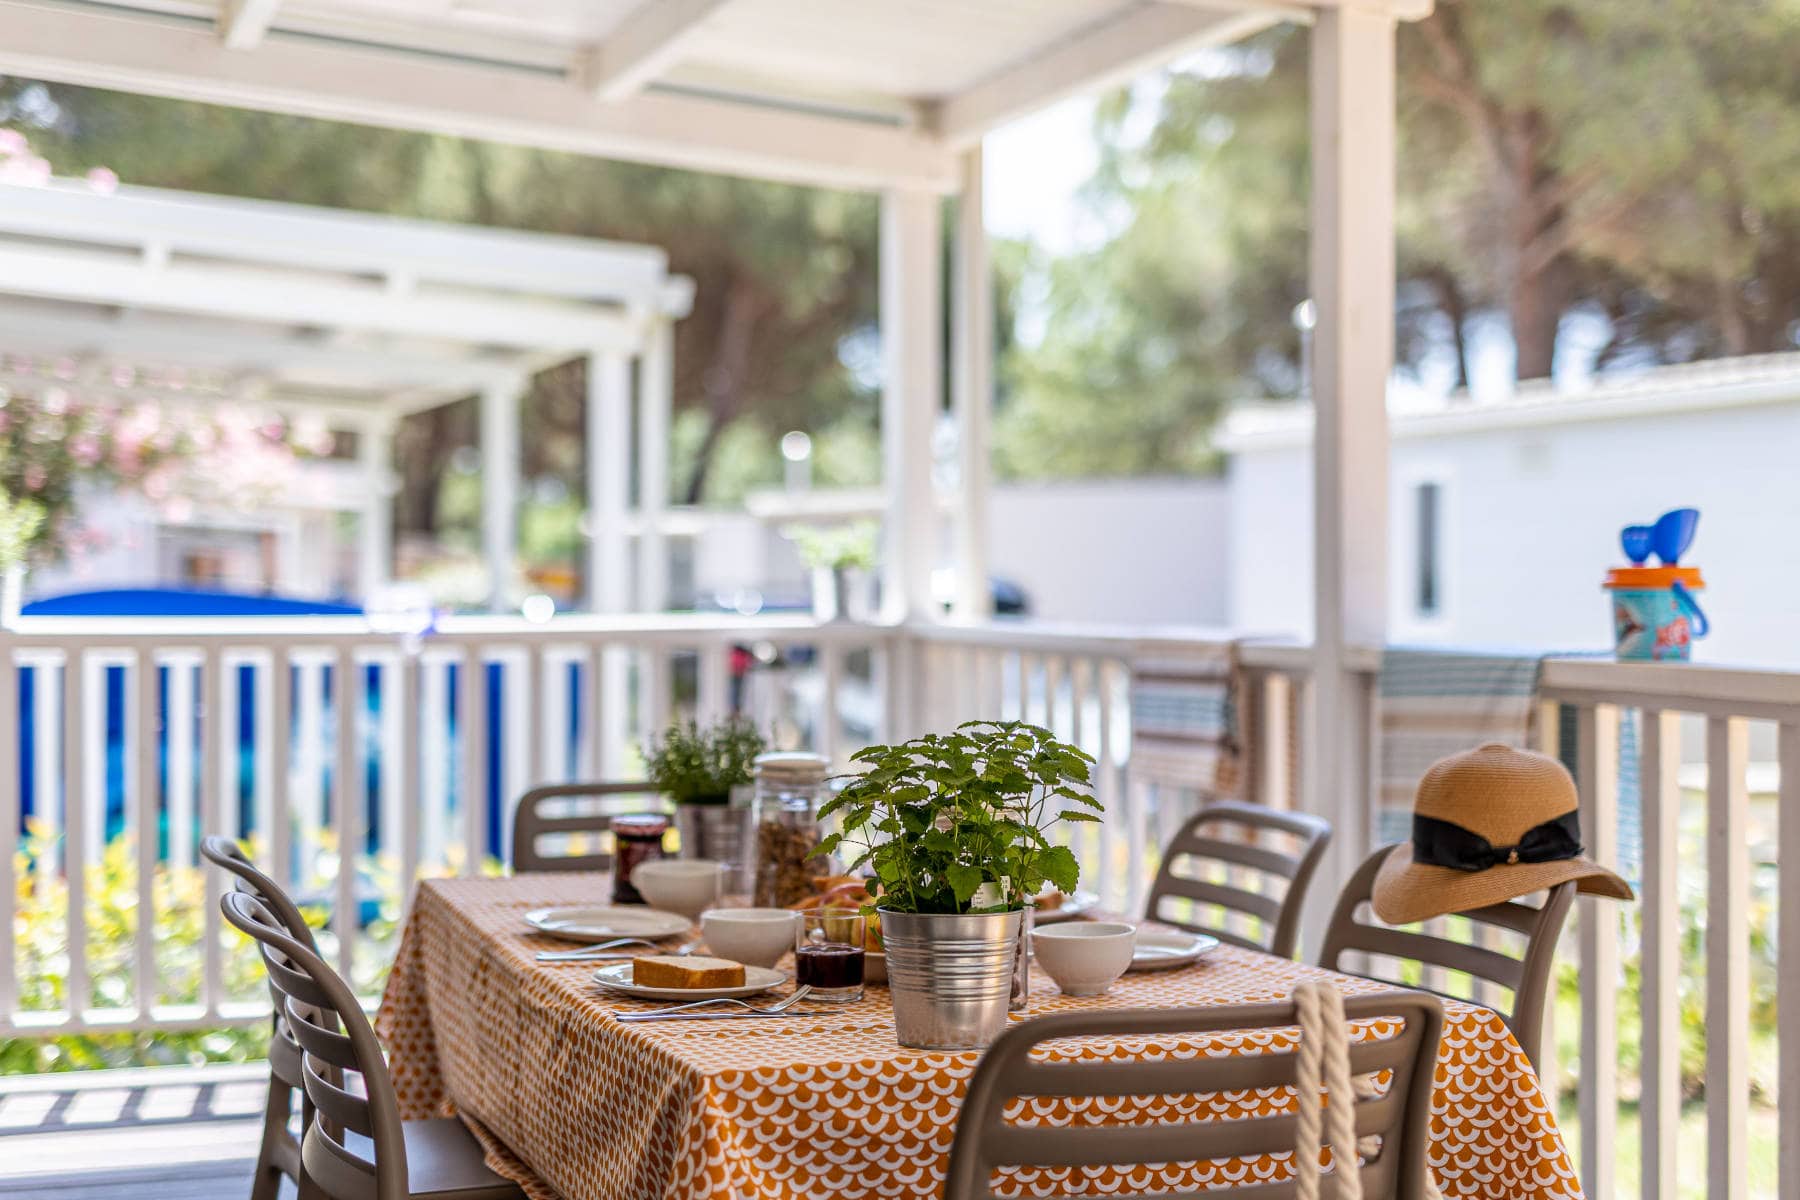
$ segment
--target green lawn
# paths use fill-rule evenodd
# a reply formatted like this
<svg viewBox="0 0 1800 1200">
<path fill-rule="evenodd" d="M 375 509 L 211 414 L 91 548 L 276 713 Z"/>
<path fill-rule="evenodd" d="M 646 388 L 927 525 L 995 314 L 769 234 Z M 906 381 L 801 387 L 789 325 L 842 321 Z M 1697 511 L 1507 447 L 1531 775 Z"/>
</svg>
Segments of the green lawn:
<svg viewBox="0 0 1800 1200">
<path fill-rule="evenodd" d="M 1778 1130 L 1776 1110 L 1756 1105 L 1750 1112 L 1748 1180 L 1752 1200 L 1775 1200 L 1777 1193 Z M 1706 1175 L 1707 1135 L 1704 1105 L 1696 1102 L 1683 1108 L 1677 1152 L 1680 1200 L 1707 1200 Z M 1616 1194 L 1621 1197 L 1639 1197 L 1641 1156 L 1639 1115 L 1636 1104 L 1620 1105 L 1616 1147 Z M 1572 1155 L 1579 1161 L 1580 1122 L 1573 1097 L 1566 1097 L 1560 1108 L 1559 1124 Z"/>
</svg>

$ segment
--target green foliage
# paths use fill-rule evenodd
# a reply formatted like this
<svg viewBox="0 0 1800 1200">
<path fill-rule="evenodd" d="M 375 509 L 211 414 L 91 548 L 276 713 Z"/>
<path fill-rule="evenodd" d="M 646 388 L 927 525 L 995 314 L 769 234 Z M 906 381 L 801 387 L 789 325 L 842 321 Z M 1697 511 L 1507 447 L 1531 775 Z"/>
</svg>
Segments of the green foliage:
<svg viewBox="0 0 1800 1200">
<path fill-rule="evenodd" d="M 266 1056 L 267 1022 L 258 1021 L 242 1028 L 92 1033 L 60 1036 L 0 1038 L 0 1075 L 113 1067 L 252 1061 Z M 61 840 L 33 828 L 14 857 L 15 912 L 12 951 L 16 957 L 21 1010 L 52 1013 L 68 1007 L 67 884 L 56 870 Z M 140 916 L 134 841 L 120 837 L 83 873 L 89 989 L 82 1006 L 99 1009 L 126 1007 L 135 1000 L 134 940 Z M 158 868 L 151 886 L 155 921 L 154 951 L 159 1005 L 196 1005 L 203 997 L 206 882 L 200 869 Z M 234 1000 L 256 1001 L 267 995 L 261 965 L 243 937 L 229 927 L 224 931 L 223 994 Z"/>
<path fill-rule="evenodd" d="M 45 514 L 42 506 L 34 501 L 16 498 L 0 487 L 0 571 L 23 565 L 42 527 Z"/>
<path fill-rule="evenodd" d="M 825 839 L 815 854 L 826 857 L 844 846 L 858 852 L 849 870 L 870 864 L 881 887 L 881 906 L 900 912 L 950 914 L 1018 909 L 1048 883 L 1067 893 L 1077 887 L 1080 866 L 1069 848 L 1052 844 L 1044 832 L 1057 820 L 1095 822 L 1102 804 L 1091 794 L 1091 757 L 1043 728 L 1021 722 L 973 721 L 946 735 L 926 735 L 900 744 L 869 746 L 851 756 L 864 769 L 819 810 L 821 818 L 838 815 L 841 827 Z"/>
<path fill-rule="evenodd" d="M 790 525 L 782 530 L 783 534 L 795 543 L 802 561 L 808 568 L 856 568 L 871 569 L 875 566 L 879 527 L 874 522 L 861 521 L 828 526 Z"/>
<path fill-rule="evenodd" d="M 748 721 L 736 717 L 703 730 L 693 721 L 671 723 L 660 739 L 653 739 L 647 754 L 647 776 L 653 787 L 680 802 L 725 803 L 733 786 L 750 782 L 753 760 L 767 748 L 761 733 Z"/>
</svg>

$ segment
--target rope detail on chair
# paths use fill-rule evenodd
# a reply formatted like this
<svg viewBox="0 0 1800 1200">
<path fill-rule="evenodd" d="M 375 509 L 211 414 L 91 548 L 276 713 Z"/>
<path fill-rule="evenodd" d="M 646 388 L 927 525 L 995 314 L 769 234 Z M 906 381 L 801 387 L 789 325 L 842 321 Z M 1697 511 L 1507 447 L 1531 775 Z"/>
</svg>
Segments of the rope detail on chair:
<svg viewBox="0 0 1800 1200">
<path fill-rule="evenodd" d="M 1321 1124 L 1325 1124 L 1324 1141 L 1332 1148 L 1334 1170 L 1339 1179 L 1338 1200 L 1361 1200 L 1363 1194 L 1354 1119 L 1356 1094 L 1349 1073 L 1349 1037 L 1341 993 L 1328 981 L 1306 981 L 1296 986 L 1292 995 L 1301 1034 L 1297 1054 L 1298 1131 L 1296 1153 L 1297 1190 L 1300 1200 L 1318 1200 L 1320 1189 Z M 1322 1107 L 1319 1100 L 1322 1082 L 1328 1092 L 1328 1102 Z"/>
</svg>

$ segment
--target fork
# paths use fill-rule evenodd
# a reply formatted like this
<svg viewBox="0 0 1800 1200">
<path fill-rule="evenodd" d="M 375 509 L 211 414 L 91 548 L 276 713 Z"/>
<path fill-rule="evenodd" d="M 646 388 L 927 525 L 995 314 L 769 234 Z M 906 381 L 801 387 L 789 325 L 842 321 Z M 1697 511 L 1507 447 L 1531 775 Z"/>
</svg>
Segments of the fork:
<svg viewBox="0 0 1800 1200">
<path fill-rule="evenodd" d="M 662 1009 L 626 1012 L 616 1011 L 612 1014 L 616 1020 L 624 1022 L 661 1019 L 741 1017 L 769 1017 L 785 1015 L 790 1008 L 812 991 L 811 985 L 800 985 L 792 994 L 773 1005 L 758 1008 L 740 1000 L 723 997 L 697 1001 Z M 741 1010 L 705 1013 L 693 1011 L 714 1004 L 732 1005 Z"/>
<path fill-rule="evenodd" d="M 621 938 L 601 944 L 564 951 L 540 951 L 535 955 L 537 963 L 576 963 L 600 960 L 634 958 L 634 954 L 619 952 L 619 948 L 627 946 L 640 946 L 658 949 L 658 943 L 640 938 Z M 695 954 L 699 943 L 691 942 L 663 952 L 668 956 L 679 957 Z"/>
</svg>

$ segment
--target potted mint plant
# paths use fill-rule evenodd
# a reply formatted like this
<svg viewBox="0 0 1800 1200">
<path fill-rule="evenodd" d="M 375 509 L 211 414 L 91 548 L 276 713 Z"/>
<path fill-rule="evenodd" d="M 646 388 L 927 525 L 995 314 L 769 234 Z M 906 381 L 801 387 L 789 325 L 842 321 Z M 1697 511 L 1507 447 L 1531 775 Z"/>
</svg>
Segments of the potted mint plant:
<svg viewBox="0 0 1800 1200">
<path fill-rule="evenodd" d="M 703 728 L 693 721 L 672 723 L 647 749 L 647 773 L 650 783 L 673 802 L 682 856 L 725 862 L 741 871 L 745 811 L 730 806 L 732 789 L 751 781 L 753 760 L 766 749 L 763 737 L 751 723 L 735 717 L 716 725 Z"/>
<path fill-rule="evenodd" d="M 794 525 L 782 531 L 796 546 L 802 562 L 812 573 L 814 619 L 825 622 L 865 619 L 868 615 L 869 575 L 875 564 L 879 529 L 874 522 L 863 521 L 828 527 Z"/>
<path fill-rule="evenodd" d="M 1047 883 L 1069 893 L 1078 885 L 1080 865 L 1068 847 L 1052 844 L 1046 832 L 1058 821 L 1097 821 L 1101 805 L 1091 792 L 1092 757 L 1043 728 L 1019 722 L 973 721 L 944 734 L 866 748 L 851 756 L 864 769 L 819 810 L 821 819 L 836 816 L 839 828 L 819 846 L 821 857 L 844 849 L 853 856 L 851 871 L 867 865 L 879 886 L 879 916 L 899 1042 L 905 1047 L 967 1050 L 987 1045 L 1005 1024 L 1023 910 Z"/>
</svg>

